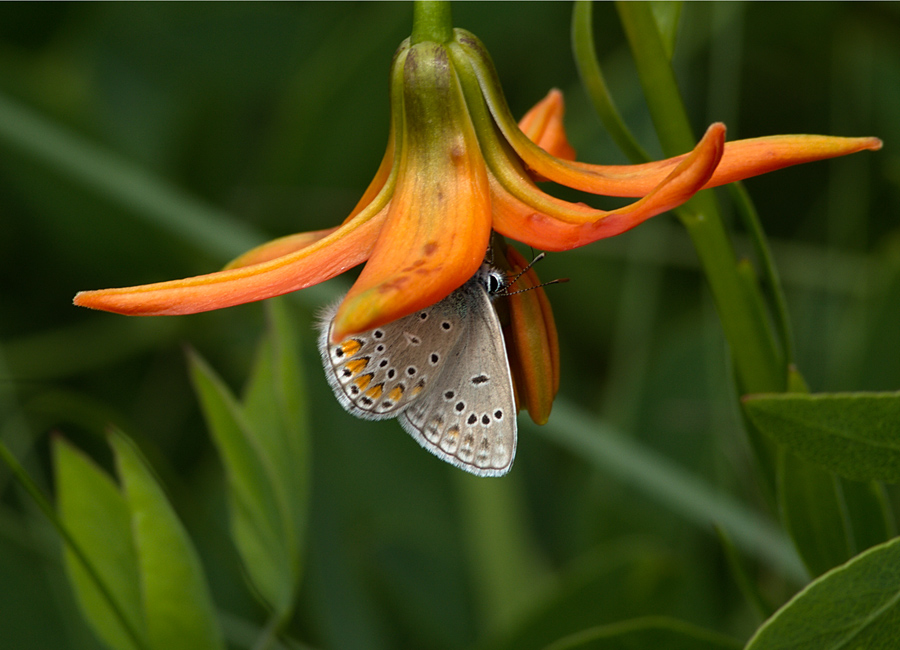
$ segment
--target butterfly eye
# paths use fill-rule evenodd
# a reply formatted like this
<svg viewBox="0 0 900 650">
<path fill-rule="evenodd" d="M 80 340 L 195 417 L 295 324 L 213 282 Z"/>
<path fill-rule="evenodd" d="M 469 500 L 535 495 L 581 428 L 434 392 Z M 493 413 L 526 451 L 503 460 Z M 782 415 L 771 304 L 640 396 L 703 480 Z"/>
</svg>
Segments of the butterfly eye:
<svg viewBox="0 0 900 650">
<path fill-rule="evenodd" d="M 487 289 L 488 293 L 492 294 L 500 292 L 504 287 L 505 283 L 503 279 L 498 275 L 492 274 L 488 275 L 487 282 Z"/>
</svg>

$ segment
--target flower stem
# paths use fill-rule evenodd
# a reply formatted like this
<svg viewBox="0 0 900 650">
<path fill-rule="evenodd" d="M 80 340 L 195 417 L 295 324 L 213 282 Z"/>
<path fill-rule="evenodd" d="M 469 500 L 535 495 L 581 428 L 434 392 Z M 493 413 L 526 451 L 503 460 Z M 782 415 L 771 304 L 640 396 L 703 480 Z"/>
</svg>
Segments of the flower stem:
<svg viewBox="0 0 900 650">
<path fill-rule="evenodd" d="M 761 306 L 765 304 L 757 281 L 739 264 L 723 223 L 714 195 L 703 191 L 675 212 L 689 233 L 702 264 L 734 359 L 739 388 L 743 393 L 785 391 L 787 372 L 782 351 L 766 318 L 761 317 Z M 691 150 L 696 143 L 668 56 L 649 4 L 642 2 L 617 2 L 617 9 L 631 47 L 649 108 L 665 154 L 671 156 Z"/>
<path fill-rule="evenodd" d="M 451 13 L 451 8 L 449 0 L 416 0 L 413 4 L 413 26 L 411 36 L 411 45 L 423 42 L 430 42 L 445 43 L 451 40 L 453 33 L 453 27 Z"/>
</svg>

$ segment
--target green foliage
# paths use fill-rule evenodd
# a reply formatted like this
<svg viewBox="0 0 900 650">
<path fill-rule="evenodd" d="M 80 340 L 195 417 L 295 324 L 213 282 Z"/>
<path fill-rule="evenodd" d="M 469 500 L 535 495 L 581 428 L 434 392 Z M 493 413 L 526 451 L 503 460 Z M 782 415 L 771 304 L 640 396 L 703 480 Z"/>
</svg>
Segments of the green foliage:
<svg viewBox="0 0 900 650">
<path fill-rule="evenodd" d="M 152 282 L 213 271 L 239 253 L 268 238 L 338 225 L 358 200 L 380 161 L 388 129 L 387 71 L 393 50 L 410 32 L 412 12 L 408 3 L 102 4 L 7 3 L 0 7 L 0 356 L 0 645 L 21 649 L 184 648 L 656 648 L 767 648 L 891 648 L 898 637 L 896 511 L 898 404 L 900 297 L 900 168 L 894 142 L 900 142 L 900 13 L 891 3 L 595 3 L 553 3 L 456 3 L 453 22 L 476 33 L 491 51 L 513 113 L 521 115 L 552 86 L 565 91 L 567 129 L 580 161 L 618 163 L 681 153 L 711 121 L 726 121 L 730 139 L 796 132 L 880 136 L 885 150 L 772 173 L 733 190 L 701 195 L 671 218 L 662 215 L 627 234 L 542 261 L 540 276 L 573 280 L 548 290 L 560 332 L 562 391 L 547 426 L 521 422 L 517 463 L 507 479 L 480 483 L 424 453 L 394 422 L 357 421 L 335 404 L 314 351 L 313 312 L 347 286 L 345 277 L 260 306 L 174 318 L 136 320 L 73 309 L 76 290 Z"/>
<path fill-rule="evenodd" d="M 812 575 L 818 575 L 850 558 L 854 553 L 852 541 L 837 479 L 831 474 L 814 465 L 808 463 L 788 452 L 783 451 L 779 454 L 778 471 L 778 490 L 780 514 L 784 523 L 808 569 Z"/>
<path fill-rule="evenodd" d="M 114 482 L 87 457 L 62 438 L 58 438 L 54 446 L 59 518 L 69 530 L 77 546 L 86 551 L 99 579 L 103 581 L 113 602 L 109 601 L 71 547 L 66 549 L 65 562 L 82 608 L 101 638 L 112 648 L 149 647 L 141 597 L 141 578 L 136 549 L 131 531 L 132 513 L 125 497 Z M 137 645 L 133 636 L 137 636 L 141 645 Z"/>
<path fill-rule="evenodd" d="M 61 522 L 69 531 L 82 556 L 94 568 L 90 574 L 71 546 L 66 555 L 66 561 L 76 593 L 86 614 L 102 639 L 115 649 L 215 649 L 224 647 L 199 559 L 186 533 L 149 468 L 131 441 L 114 431 L 110 437 L 122 491 L 92 462 L 59 437 L 55 444 L 55 460 Z"/>
<path fill-rule="evenodd" d="M 846 564 L 830 571 L 806 587 L 762 626 L 746 646 L 746 650 L 767 650 L 773 648 L 795 648 L 799 650 L 834 650 L 851 647 L 878 650 L 896 647 L 897 637 L 898 604 L 900 600 L 900 540 L 893 540 L 859 555 Z"/>
<path fill-rule="evenodd" d="M 308 445 L 302 396 L 304 392 L 298 366 L 296 345 L 287 308 L 281 301 L 274 300 L 270 302 L 270 334 L 261 344 L 244 403 L 239 403 L 212 369 L 195 352 L 189 356 L 192 378 L 211 434 L 218 448 L 228 475 L 232 533 L 253 587 L 273 610 L 277 621 L 284 622 L 292 612 L 300 577 L 308 495 Z"/>
<path fill-rule="evenodd" d="M 900 393 L 854 393 L 850 394 L 787 395 L 753 396 L 742 401 L 752 422 L 761 430 L 802 458 L 850 479 L 897 482 L 900 478 Z"/>
<path fill-rule="evenodd" d="M 666 650 L 724 650 L 740 648 L 741 644 L 733 639 L 713 634 L 701 628 L 689 625 L 677 620 L 660 617 L 653 617 L 593 628 L 560 640 L 548 646 L 545 650 L 640 650 L 648 648 L 666 648 Z"/>
</svg>

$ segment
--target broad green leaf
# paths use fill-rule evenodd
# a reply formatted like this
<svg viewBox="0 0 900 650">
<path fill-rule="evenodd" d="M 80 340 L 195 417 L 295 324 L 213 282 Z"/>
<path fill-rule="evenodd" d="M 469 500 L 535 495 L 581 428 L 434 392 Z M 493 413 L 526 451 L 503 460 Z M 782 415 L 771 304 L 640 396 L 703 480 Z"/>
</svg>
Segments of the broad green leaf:
<svg viewBox="0 0 900 650">
<path fill-rule="evenodd" d="M 218 375 L 194 352 L 189 357 L 192 379 L 209 429 L 223 462 L 228 477 L 232 535 L 253 585 L 263 599 L 279 613 L 286 611 L 292 601 L 294 582 L 289 567 L 290 557 L 286 539 L 284 514 L 270 480 L 271 469 L 266 466 L 264 454 L 260 450 L 259 439 L 250 430 L 242 409 Z"/>
<path fill-rule="evenodd" d="M 759 429 L 787 447 L 799 456 L 850 479 L 896 481 L 900 480 L 900 393 L 811 394 L 785 394 L 752 396 L 744 399 L 744 409 L 750 419 Z"/>
<path fill-rule="evenodd" d="M 273 416 L 274 406 L 254 408 L 249 411 L 261 422 L 259 426 L 270 433 L 261 436 L 256 428 L 252 428 L 243 409 L 216 373 L 197 355 L 193 353 L 189 357 L 192 379 L 205 417 L 228 477 L 232 535 L 254 589 L 280 616 L 289 613 L 293 601 L 297 572 L 293 564 L 297 554 L 293 552 L 289 511 L 283 486 L 274 486 L 272 477 L 278 474 L 275 465 L 284 453 L 275 461 L 266 453 L 263 441 L 278 440 L 270 429 L 279 425 L 279 418 Z M 260 377 L 272 374 L 271 356 L 264 351 L 257 366 L 253 386 L 271 386 L 273 381 L 263 381 Z M 261 393 L 261 389 L 254 388 L 250 392 Z"/>
<path fill-rule="evenodd" d="M 804 563 L 812 575 L 816 576 L 844 562 L 854 554 L 854 550 L 839 485 L 834 475 L 782 449 L 778 459 L 778 500 L 782 521 Z"/>
<path fill-rule="evenodd" d="M 677 650 L 738 650 L 742 645 L 736 640 L 702 628 L 669 617 L 647 617 L 593 628 L 565 637 L 547 646 L 544 650 L 643 650 L 654 649 Z"/>
<path fill-rule="evenodd" d="M 783 607 L 759 629 L 746 646 L 746 650 L 772 650 L 789 648 L 793 650 L 886 650 L 896 648 L 900 633 L 900 538 L 871 549 L 815 580 Z"/>
<path fill-rule="evenodd" d="M 59 517 L 115 600 L 122 615 L 126 617 L 133 632 L 143 637 L 145 648 L 148 644 L 142 608 L 137 556 L 131 533 L 131 517 L 128 505 L 115 484 L 95 463 L 60 437 L 53 442 L 55 476 Z M 115 611 L 76 555 L 67 547 L 65 554 L 66 568 L 76 596 L 87 618 L 99 636 L 112 648 L 129 650 L 137 647 Z"/>
<path fill-rule="evenodd" d="M 110 437 L 125 498 L 131 513 L 131 524 L 138 558 L 147 631 L 153 647 L 159 650 L 219 650 L 224 648 L 219 627 L 200 561 L 188 536 L 150 470 L 131 441 L 121 433 L 114 432 Z"/>
<path fill-rule="evenodd" d="M 299 356 L 299 345 L 296 333 L 297 325 L 284 300 L 274 299 L 266 302 L 267 311 L 268 332 L 260 347 L 256 366 L 248 384 L 244 401 L 244 414 L 256 441 L 285 522 L 286 545 L 294 586 L 298 584 L 300 577 L 300 565 L 304 544 L 309 492 L 310 446 L 306 417 L 305 388 Z"/>
</svg>

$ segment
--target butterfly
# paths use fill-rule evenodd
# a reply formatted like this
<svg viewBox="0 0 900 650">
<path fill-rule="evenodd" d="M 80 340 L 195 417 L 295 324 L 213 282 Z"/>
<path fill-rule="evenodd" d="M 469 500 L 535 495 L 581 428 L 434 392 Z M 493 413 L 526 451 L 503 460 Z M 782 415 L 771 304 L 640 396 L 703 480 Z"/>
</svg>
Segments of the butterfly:
<svg viewBox="0 0 900 650">
<path fill-rule="evenodd" d="M 507 286 L 505 273 L 485 263 L 471 279 L 438 303 L 382 326 L 351 336 L 336 344 L 330 342 L 334 318 L 339 302 L 326 309 L 321 316 L 319 347 L 328 381 L 341 405 L 352 415 L 373 420 L 396 418 L 420 445 L 438 457 L 472 474 L 488 477 L 506 474 L 514 461 L 517 437 L 516 408 L 511 374 L 500 323 L 491 299 L 504 293 Z"/>
</svg>

